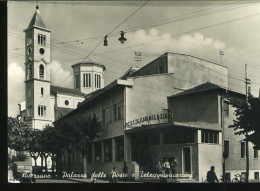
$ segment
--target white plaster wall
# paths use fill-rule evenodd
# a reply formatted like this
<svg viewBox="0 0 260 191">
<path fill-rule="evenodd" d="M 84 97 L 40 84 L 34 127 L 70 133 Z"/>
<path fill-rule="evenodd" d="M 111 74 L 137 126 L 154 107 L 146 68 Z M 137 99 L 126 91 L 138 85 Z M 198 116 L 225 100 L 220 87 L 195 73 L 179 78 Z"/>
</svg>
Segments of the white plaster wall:
<svg viewBox="0 0 260 191">
<path fill-rule="evenodd" d="M 172 95 L 178 91 L 174 89 L 174 74 L 161 74 L 159 75 L 153 75 L 138 77 L 133 77 L 134 83 L 134 87 L 126 87 L 126 123 L 132 120 L 139 119 L 140 117 L 144 117 L 148 115 L 155 115 L 163 113 L 163 109 L 168 109 L 167 100 L 167 96 Z"/>
<path fill-rule="evenodd" d="M 215 172 L 218 178 L 219 179 L 220 179 L 223 171 L 222 164 L 222 145 L 213 144 L 201 143 L 199 144 L 198 145 L 198 156 L 199 166 L 198 164 L 199 172 L 199 179 L 200 183 L 201 181 L 206 179 L 207 172 L 209 171 L 211 166 L 215 166 Z"/>
<path fill-rule="evenodd" d="M 83 97 L 71 96 L 72 95 L 57 94 L 57 105 L 58 107 L 69 108 L 73 109 L 77 108 L 78 103 L 84 101 L 84 98 Z M 65 100 L 68 100 L 69 101 L 69 105 L 67 105 L 65 104 Z"/>
</svg>

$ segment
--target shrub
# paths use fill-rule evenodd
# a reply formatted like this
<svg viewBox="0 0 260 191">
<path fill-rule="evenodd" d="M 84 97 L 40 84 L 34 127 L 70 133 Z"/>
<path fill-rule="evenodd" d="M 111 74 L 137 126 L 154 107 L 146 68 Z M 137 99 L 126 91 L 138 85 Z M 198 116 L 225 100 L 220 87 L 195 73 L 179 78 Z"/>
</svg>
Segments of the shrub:
<svg viewBox="0 0 260 191">
<path fill-rule="evenodd" d="M 28 158 L 27 157 L 26 155 L 22 153 L 18 153 L 15 158 L 16 161 L 24 161 Z"/>
<path fill-rule="evenodd" d="M 42 174 L 42 167 L 40 166 L 33 166 L 32 169 L 32 173 L 34 174 L 38 174 L 36 175 L 41 174 Z"/>
</svg>

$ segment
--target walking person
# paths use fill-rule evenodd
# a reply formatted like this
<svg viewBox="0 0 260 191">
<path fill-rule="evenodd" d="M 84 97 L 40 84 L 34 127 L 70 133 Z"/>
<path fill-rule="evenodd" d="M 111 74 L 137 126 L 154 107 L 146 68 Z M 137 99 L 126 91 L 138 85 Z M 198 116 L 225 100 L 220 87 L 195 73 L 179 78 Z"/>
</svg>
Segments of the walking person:
<svg viewBox="0 0 260 191">
<path fill-rule="evenodd" d="M 215 167 L 213 166 L 211 166 L 211 170 L 207 172 L 207 182 L 210 183 L 215 183 L 215 181 L 219 182 L 217 177 L 214 171 L 215 169 Z"/>
</svg>

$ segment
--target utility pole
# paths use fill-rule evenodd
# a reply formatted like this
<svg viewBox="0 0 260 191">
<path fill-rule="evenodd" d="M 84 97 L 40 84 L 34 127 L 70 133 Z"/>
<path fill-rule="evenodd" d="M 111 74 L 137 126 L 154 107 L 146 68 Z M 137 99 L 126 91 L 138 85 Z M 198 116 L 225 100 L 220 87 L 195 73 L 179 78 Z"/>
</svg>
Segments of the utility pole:
<svg viewBox="0 0 260 191">
<path fill-rule="evenodd" d="M 222 91 L 221 94 L 221 120 L 222 136 L 222 158 L 223 178 L 224 182 L 226 181 L 225 170 L 225 161 L 226 157 L 225 148 L 225 133 L 224 118 L 223 106 L 224 102 L 224 96 Z M 221 59 L 220 61 L 221 66 L 222 64 L 223 57 L 224 55 L 224 51 L 219 51 L 220 59 Z"/>
<path fill-rule="evenodd" d="M 246 136 L 245 134 L 246 138 L 246 181 L 248 184 L 249 176 L 249 155 L 248 140 L 248 133 L 246 130 Z M 246 93 L 246 103 L 248 107 L 248 84 L 252 84 L 250 83 L 250 79 L 248 79 L 247 72 L 247 64 L 245 64 L 245 77 Z M 247 110 L 246 111 L 247 113 Z"/>
</svg>

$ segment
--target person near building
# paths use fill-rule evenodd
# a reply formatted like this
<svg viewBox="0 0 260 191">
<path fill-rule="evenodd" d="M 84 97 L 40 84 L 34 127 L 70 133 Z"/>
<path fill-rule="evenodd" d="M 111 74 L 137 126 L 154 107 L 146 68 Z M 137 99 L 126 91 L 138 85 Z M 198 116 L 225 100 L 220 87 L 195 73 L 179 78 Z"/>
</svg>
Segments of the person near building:
<svg viewBox="0 0 260 191">
<path fill-rule="evenodd" d="M 123 167 L 122 171 L 123 171 L 124 176 L 123 180 L 126 181 L 127 179 L 126 175 L 127 177 L 128 175 L 128 168 L 125 161 L 124 162 Z"/>
<path fill-rule="evenodd" d="M 167 158 L 166 159 L 164 163 L 165 173 L 168 174 L 170 173 L 170 164 Z"/>
<path fill-rule="evenodd" d="M 111 172 L 111 177 L 110 182 L 113 183 L 117 183 L 117 177 L 118 173 L 116 169 L 116 167 L 113 167 L 112 171 Z"/>
<path fill-rule="evenodd" d="M 159 173 L 163 173 L 163 161 L 164 160 L 160 159 L 157 165 L 158 171 Z"/>
<path fill-rule="evenodd" d="M 172 174 L 176 174 L 176 171 L 178 164 L 177 160 L 174 156 L 173 159 L 170 165 L 171 169 L 171 172 Z"/>
<path fill-rule="evenodd" d="M 211 170 L 207 172 L 207 182 L 210 183 L 215 183 L 215 181 L 219 182 L 217 177 L 214 171 L 215 169 L 215 167 L 213 166 L 211 166 Z"/>
</svg>

